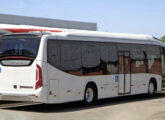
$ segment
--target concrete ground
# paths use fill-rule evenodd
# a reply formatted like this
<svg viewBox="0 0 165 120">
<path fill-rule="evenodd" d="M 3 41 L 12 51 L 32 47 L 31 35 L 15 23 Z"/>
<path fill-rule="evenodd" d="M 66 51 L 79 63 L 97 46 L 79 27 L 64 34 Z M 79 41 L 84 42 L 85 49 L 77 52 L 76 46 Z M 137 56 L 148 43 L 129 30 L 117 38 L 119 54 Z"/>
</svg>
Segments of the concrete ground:
<svg viewBox="0 0 165 120">
<path fill-rule="evenodd" d="M 0 109 L 0 120 L 165 120 L 165 93 L 161 93 L 157 94 L 153 97 L 149 97 L 145 95 L 128 96 L 126 97 L 113 98 L 99 101 L 96 105 L 90 106 L 83 106 L 81 102 L 72 103 L 57 105 L 39 105 L 22 107 L 6 109 Z"/>
</svg>

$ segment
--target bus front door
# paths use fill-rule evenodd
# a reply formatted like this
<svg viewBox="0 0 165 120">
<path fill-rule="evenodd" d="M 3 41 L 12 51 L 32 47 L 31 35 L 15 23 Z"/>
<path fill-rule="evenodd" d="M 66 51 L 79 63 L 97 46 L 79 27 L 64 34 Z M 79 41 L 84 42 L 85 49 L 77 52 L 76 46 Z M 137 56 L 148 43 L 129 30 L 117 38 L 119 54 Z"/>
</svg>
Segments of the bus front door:
<svg viewBox="0 0 165 120">
<path fill-rule="evenodd" d="M 132 93 L 131 92 L 131 69 L 130 56 L 130 52 L 120 52 L 118 53 L 119 61 L 119 80 L 118 84 L 119 83 L 118 85 L 119 91 L 118 90 L 119 95 L 128 94 Z"/>
</svg>

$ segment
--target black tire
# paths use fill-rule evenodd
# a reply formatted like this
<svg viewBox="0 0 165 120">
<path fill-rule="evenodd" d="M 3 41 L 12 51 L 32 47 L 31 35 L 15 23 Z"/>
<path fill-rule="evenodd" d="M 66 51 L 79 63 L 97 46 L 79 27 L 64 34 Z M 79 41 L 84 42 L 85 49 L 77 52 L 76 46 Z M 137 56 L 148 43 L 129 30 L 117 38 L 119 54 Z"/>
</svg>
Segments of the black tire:
<svg viewBox="0 0 165 120">
<path fill-rule="evenodd" d="M 150 81 L 149 83 L 148 90 L 148 94 L 149 96 L 153 96 L 155 92 L 155 85 L 153 81 Z"/>
<path fill-rule="evenodd" d="M 97 98 L 97 89 L 94 85 L 90 84 L 89 83 L 86 87 L 84 94 L 84 104 L 87 105 L 92 105 L 96 102 Z"/>
</svg>

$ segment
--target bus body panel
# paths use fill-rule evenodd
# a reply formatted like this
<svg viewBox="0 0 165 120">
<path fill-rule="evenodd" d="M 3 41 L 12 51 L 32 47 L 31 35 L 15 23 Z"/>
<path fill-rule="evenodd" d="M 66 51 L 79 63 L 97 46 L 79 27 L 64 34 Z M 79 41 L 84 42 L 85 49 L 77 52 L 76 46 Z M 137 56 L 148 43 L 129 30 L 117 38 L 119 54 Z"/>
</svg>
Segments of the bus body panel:
<svg viewBox="0 0 165 120">
<path fill-rule="evenodd" d="M 50 83 L 54 83 L 54 85 L 51 84 L 50 86 L 54 87 L 52 93 L 55 93 L 49 96 L 49 103 L 64 103 L 74 101 L 78 101 L 83 100 L 85 88 L 88 82 L 92 82 L 96 83 L 98 91 L 98 99 L 108 98 L 113 97 L 121 96 L 119 93 L 119 81 L 115 81 L 115 77 L 119 75 L 96 76 L 90 76 L 82 77 L 78 76 L 70 75 L 59 70 L 50 65 L 48 65 L 48 74 Z M 162 79 L 160 75 L 148 74 L 132 74 L 131 85 L 131 86 L 127 86 L 126 90 L 127 89 L 129 89 L 131 87 L 131 93 L 125 95 L 132 95 L 139 94 L 148 93 L 148 87 L 150 79 L 154 77 L 157 81 L 158 87 L 157 91 L 161 91 L 161 87 Z M 56 95 L 56 97 L 52 96 L 55 95 Z M 52 90 L 51 87 L 50 90 Z M 56 79 L 51 79 L 54 78 Z"/>
<path fill-rule="evenodd" d="M 8 91 L 11 92 L 9 91 L 24 92 L 29 92 L 34 91 L 35 87 L 36 71 L 36 62 L 33 62 L 33 63 L 31 66 L 21 67 L 2 66 L 2 65 L 0 66 L 1 70 L 0 77 L 1 84 L 0 85 L 0 90 Z"/>
<path fill-rule="evenodd" d="M 46 48 L 45 40 L 41 40 L 38 50 L 38 53 L 36 57 L 33 61 L 31 65 L 25 66 L 4 66 L 0 65 L 1 70 L 2 70 L 0 74 L 0 81 L 2 81 L 0 85 L 0 99 L 2 100 L 21 101 L 30 101 L 35 102 L 48 103 L 48 90 L 47 71 L 47 67 L 46 58 L 44 57 L 45 53 L 44 51 Z M 42 85 L 40 88 L 36 89 L 37 76 L 37 65 L 41 68 L 42 80 Z M 19 60 L 19 56 L 17 59 Z"/>
<path fill-rule="evenodd" d="M 86 88 L 87 83 L 92 82 L 96 84 L 98 92 L 98 99 L 113 97 L 128 95 L 133 95 L 137 94 L 148 93 L 148 88 L 149 82 L 153 77 L 157 82 L 157 91 L 161 90 L 162 79 L 161 75 L 159 75 L 148 73 L 125 74 L 126 79 L 127 79 L 125 88 L 121 86 L 121 90 L 124 91 L 129 94 L 120 94 L 119 85 L 120 85 L 119 80 L 120 78 L 124 80 L 124 76 L 122 74 L 110 75 L 105 75 L 85 76 L 77 76 L 69 74 L 58 69 L 48 63 L 48 81 L 52 81 L 50 83 L 54 80 L 54 84 L 59 84 L 54 86 L 52 84 L 48 86 L 51 86 L 50 90 L 55 90 L 54 94 L 58 96 L 54 97 L 51 97 L 51 99 L 49 95 L 49 102 L 52 103 L 62 103 L 76 101 L 83 100 L 84 98 L 85 86 Z M 57 38 L 51 36 L 46 38 L 47 40 L 52 39 L 56 40 Z M 67 40 L 66 36 L 64 35 L 64 37 L 60 37 Z M 59 40 L 60 36 L 58 36 Z M 77 94 L 81 94 L 81 96 L 79 95 Z"/>
<path fill-rule="evenodd" d="M 140 73 L 142 74 L 132 74 L 132 78 L 131 83 L 132 81 L 131 87 L 132 85 L 131 89 L 131 93 L 132 95 L 135 94 L 139 94 L 148 93 L 148 89 L 149 83 L 151 79 L 151 78 L 155 78 L 155 79 L 157 82 L 157 91 L 161 91 L 162 77 L 163 76 L 152 74 L 144 74 Z"/>
<path fill-rule="evenodd" d="M 98 94 L 98 99 L 100 99 L 120 96 L 129 95 L 139 94 L 148 92 L 149 81 L 153 78 L 157 81 L 157 91 L 161 90 L 162 79 L 161 75 L 152 74 L 148 73 L 139 73 L 125 74 L 125 78 L 127 79 L 126 84 L 120 83 L 120 79 L 124 79 L 124 74 L 100 75 L 94 75 L 80 76 L 72 75 L 64 71 L 62 71 L 52 65 L 49 64 L 47 58 L 47 43 L 48 39 L 52 39 L 56 40 L 57 38 L 68 39 L 65 33 L 64 35 L 44 35 L 41 39 L 39 50 L 36 59 L 31 66 L 22 67 L 7 67 L 1 66 L 0 81 L 4 81 L 0 85 L 0 100 L 29 101 L 47 103 L 63 103 L 84 100 L 84 94 L 86 86 L 89 82 L 95 83 L 97 88 Z M 43 84 L 41 88 L 35 90 L 36 76 L 36 65 L 40 66 L 42 70 L 42 80 Z M 33 86 L 33 89 L 21 89 L 19 88 L 21 85 L 25 87 L 29 86 Z M 131 92 L 128 94 L 119 94 L 124 91 L 124 92 Z M 14 85 L 17 85 L 18 88 L 16 89 Z M 89 38 L 86 35 L 85 38 Z M 79 36 L 76 37 L 79 38 Z"/>
<path fill-rule="evenodd" d="M 56 102 L 61 103 L 67 102 L 70 101 L 75 101 L 82 100 L 83 98 L 84 85 L 82 85 L 86 82 L 82 79 L 78 77 L 70 75 L 61 71 L 60 71 L 54 67 L 48 64 L 48 73 L 49 89 L 51 94 L 49 94 L 49 102 L 52 103 Z M 52 85 L 53 84 L 55 85 Z M 53 90 L 55 91 L 52 91 Z"/>
<path fill-rule="evenodd" d="M 1 82 L 4 79 L 6 80 L 0 84 L 0 98 L 1 100 L 18 101 L 30 101 L 35 102 L 48 103 L 48 90 L 47 71 L 47 65 L 45 62 L 39 61 L 34 61 L 32 65 L 20 68 L 22 67 L 6 67 L 9 69 L 5 69 L 6 68 L 1 66 L 4 70 L 9 70 L 3 73 L 4 77 L 3 79 L 3 75 L 2 77 L 0 77 Z M 42 75 L 43 85 L 41 88 L 37 89 L 35 89 L 36 83 L 36 65 L 38 65 L 41 67 L 42 71 Z M 14 85 L 17 85 L 17 88 L 14 88 Z M 10 78 L 5 76 L 9 76 L 10 74 Z M 23 88 L 20 87 L 22 86 Z M 19 72 L 19 76 L 18 74 Z M 5 75 L 6 74 L 8 75 Z M 34 88 L 31 88 L 32 87 Z"/>
</svg>

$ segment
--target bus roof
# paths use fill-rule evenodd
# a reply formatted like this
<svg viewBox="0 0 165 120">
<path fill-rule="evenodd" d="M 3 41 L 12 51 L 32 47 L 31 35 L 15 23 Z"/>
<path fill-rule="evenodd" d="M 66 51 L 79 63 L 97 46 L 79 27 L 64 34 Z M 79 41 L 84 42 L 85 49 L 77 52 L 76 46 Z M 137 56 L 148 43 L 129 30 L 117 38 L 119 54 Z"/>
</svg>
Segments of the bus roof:
<svg viewBox="0 0 165 120">
<path fill-rule="evenodd" d="M 88 41 L 105 42 L 111 42 L 124 43 L 128 43 L 145 44 L 150 44 L 164 46 L 165 48 L 165 43 L 162 42 L 162 41 L 155 37 L 148 35 L 134 34 L 118 33 L 99 32 L 95 31 L 87 31 L 81 30 L 83 31 L 79 31 L 63 32 L 59 34 L 58 33 L 54 33 L 51 35 L 56 34 L 57 38 L 60 39 L 72 40 Z M 51 36 L 50 34 L 49 36 Z"/>
<path fill-rule="evenodd" d="M 160 40 L 154 37 L 149 35 L 135 34 L 117 33 L 100 32 L 96 31 L 77 30 L 76 30 L 64 30 L 66 31 L 58 32 L 51 32 L 45 31 L 47 32 L 39 31 L 42 33 L 37 32 L 27 33 L 28 34 L 40 34 L 44 36 L 46 35 L 47 36 L 50 38 L 54 38 L 55 35 L 57 39 L 66 40 L 84 41 L 88 41 L 103 42 L 123 43 L 141 44 L 150 44 L 157 45 L 165 47 L 165 43 L 164 43 Z M 19 33 L 20 34 L 15 34 L 17 35 L 21 34 Z M 9 35 L 11 35 L 10 33 Z"/>
</svg>

